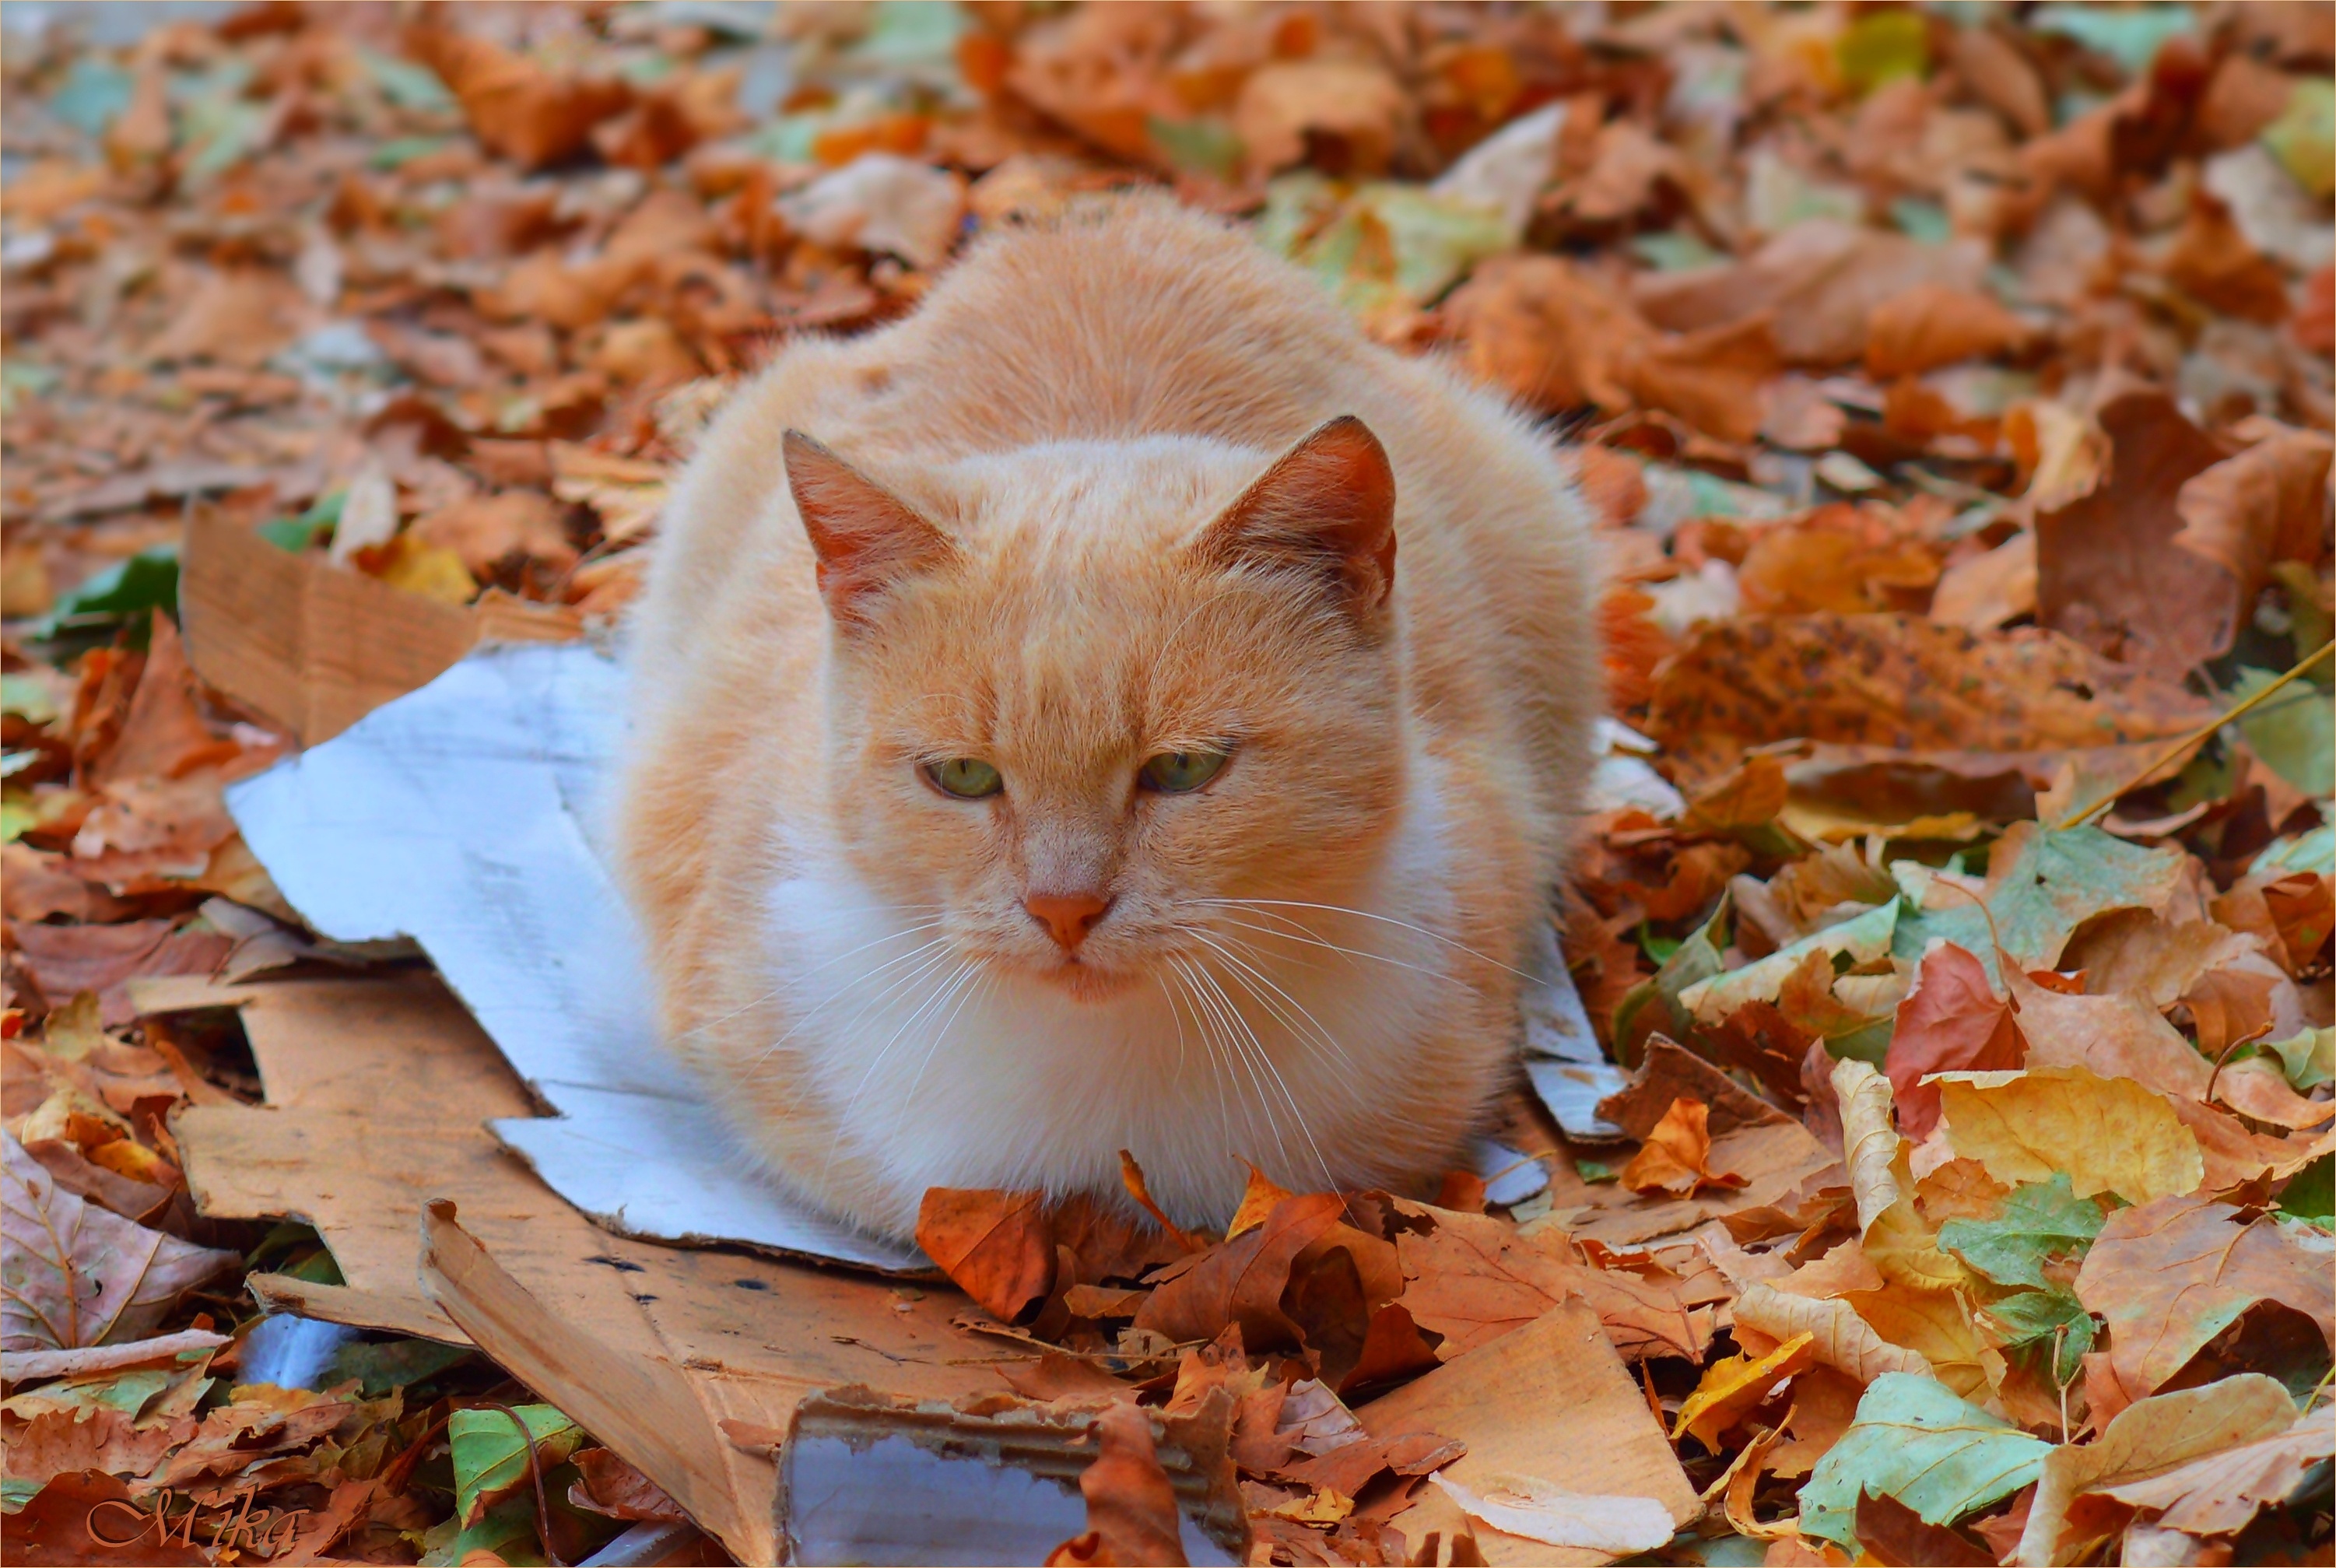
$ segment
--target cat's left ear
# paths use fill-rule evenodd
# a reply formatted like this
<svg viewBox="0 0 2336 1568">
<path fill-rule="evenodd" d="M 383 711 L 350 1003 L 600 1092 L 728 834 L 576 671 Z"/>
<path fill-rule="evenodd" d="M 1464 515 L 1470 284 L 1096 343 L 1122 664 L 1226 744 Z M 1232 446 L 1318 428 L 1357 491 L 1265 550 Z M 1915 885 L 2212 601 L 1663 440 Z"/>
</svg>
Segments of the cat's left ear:
<svg viewBox="0 0 2336 1568">
<path fill-rule="evenodd" d="M 1202 532 L 1194 546 L 1202 558 L 1227 566 L 1247 563 L 1313 571 L 1328 580 L 1353 609 L 1370 612 L 1384 605 L 1393 585 L 1396 555 L 1394 475 L 1383 446 L 1359 418 L 1347 414 L 1328 422 L 1298 443 Z"/>
<path fill-rule="evenodd" d="M 791 494 L 817 558 L 817 584 L 833 618 L 844 625 L 866 622 L 881 591 L 910 574 L 940 564 L 953 552 L 948 538 L 899 497 L 803 433 L 789 429 L 783 435 L 783 455 Z"/>
</svg>

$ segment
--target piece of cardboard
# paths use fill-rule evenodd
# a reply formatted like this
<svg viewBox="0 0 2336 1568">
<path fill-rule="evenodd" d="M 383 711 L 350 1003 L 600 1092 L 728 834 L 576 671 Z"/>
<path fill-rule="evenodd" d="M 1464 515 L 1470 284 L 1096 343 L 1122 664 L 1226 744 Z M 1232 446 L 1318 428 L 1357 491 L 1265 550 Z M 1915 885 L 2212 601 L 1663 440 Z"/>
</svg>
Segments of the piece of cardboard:
<svg viewBox="0 0 2336 1568">
<path fill-rule="evenodd" d="M 1595 1310 L 1579 1299 L 1569 1299 L 1529 1325 L 1469 1352 L 1357 1410 L 1358 1418 L 1375 1437 L 1420 1430 L 1462 1437 L 1469 1451 L 1445 1469 L 1455 1481 L 1482 1487 L 1485 1477 L 1504 1474 L 1532 1475 L 1574 1494 L 1653 1496 L 1681 1527 L 1697 1516 L 1702 1506 L 1641 1390 L 1606 1337 Z M 1416 1546 L 1433 1530 L 1447 1538 L 1472 1527 L 1485 1560 L 1492 1563 L 1605 1563 L 1612 1553 L 1551 1546 L 1467 1522 L 1447 1495 L 1431 1485 L 1392 1524 Z"/>
<path fill-rule="evenodd" d="M 530 1089 L 559 1115 L 496 1120 L 495 1132 L 576 1205 L 618 1233 L 685 1242 L 724 1241 L 902 1272 L 927 1266 L 913 1246 L 868 1237 L 809 1209 L 764 1180 L 700 1087 L 660 1046 L 649 1003 L 650 988 L 629 911 L 604 864 L 601 803 L 624 742 L 628 698 L 623 667 L 606 652 L 580 645 L 483 648 L 423 688 L 367 715 L 337 737 L 229 789 L 229 804 L 248 843 L 290 904 L 319 932 L 340 940 L 412 936 Z"/>
<path fill-rule="evenodd" d="M 186 526 L 178 605 L 195 670 L 207 683 L 310 745 L 330 738 L 377 706 L 425 684 L 482 643 L 566 641 L 582 635 L 582 622 L 562 607 L 531 604 L 492 591 L 470 607 L 450 605 L 329 564 L 320 557 L 287 551 L 224 515 L 199 508 Z"/>
<path fill-rule="evenodd" d="M 676 1496 L 742 1562 L 774 1561 L 775 1469 L 767 1454 L 730 1444 L 720 1422 L 783 1429 L 802 1397 L 852 1382 L 926 1398 L 1003 1389 L 993 1367 L 1028 1354 L 953 1327 L 958 1293 L 897 1289 L 881 1279 L 735 1251 L 645 1245 L 602 1231 L 548 1186 L 483 1125 L 488 1116 L 525 1116 L 530 1105 L 519 1080 L 466 1011 L 433 976 L 406 973 L 217 986 L 194 977 L 137 983 L 132 998 L 150 1015 L 226 1006 L 242 1013 L 268 1104 L 181 1107 L 171 1122 L 200 1210 L 224 1218 L 303 1218 L 318 1229 L 347 1282 L 340 1287 L 254 1275 L 261 1298 L 311 1317 L 475 1344 Z M 455 1206 L 442 1219 L 428 1213 L 438 1198 Z"/>
</svg>

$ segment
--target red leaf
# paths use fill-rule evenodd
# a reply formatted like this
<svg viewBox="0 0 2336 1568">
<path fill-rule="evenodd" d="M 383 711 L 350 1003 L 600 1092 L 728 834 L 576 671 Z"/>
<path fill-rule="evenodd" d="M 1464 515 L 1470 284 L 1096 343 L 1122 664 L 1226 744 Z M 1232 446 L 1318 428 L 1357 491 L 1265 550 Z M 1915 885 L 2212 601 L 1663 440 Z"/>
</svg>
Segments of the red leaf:
<svg viewBox="0 0 2336 1568">
<path fill-rule="evenodd" d="M 1939 1088 L 1919 1082 L 1927 1074 L 1948 1071 L 2017 1069 L 2026 1057 L 2027 1045 L 2007 999 L 1997 997 L 1979 959 L 1960 946 L 1943 943 L 1922 959 L 1917 988 L 1900 1004 L 1883 1068 L 1893 1086 L 1901 1132 L 1917 1141 L 1928 1135 L 1940 1119 Z"/>
</svg>

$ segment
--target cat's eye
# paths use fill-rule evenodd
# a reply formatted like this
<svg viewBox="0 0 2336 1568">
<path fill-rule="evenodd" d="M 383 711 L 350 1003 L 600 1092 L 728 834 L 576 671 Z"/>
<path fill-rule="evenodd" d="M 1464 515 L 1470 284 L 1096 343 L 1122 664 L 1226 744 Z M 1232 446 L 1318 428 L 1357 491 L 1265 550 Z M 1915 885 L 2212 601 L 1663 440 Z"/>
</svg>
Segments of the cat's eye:
<svg viewBox="0 0 2336 1568">
<path fill-rule="evenodd" d="M 998 770 L 990 764 L 973 758 L 954 758 L 926 767 L 927 775 L 940 791 L 954 797 L 971 800 L 993 795 L 1002 791 L 1003 782 Z"/>
<path fill-rule="evenodd" d="M 1144 787 L 1161 793 L 1182 794 L 1200 789 L 1216 776 L 1229 760 L 1226 753 L 1208 750 L 1167 752 L 1153 756 L 1143 765 L 1139 775 Z"/>
</svg>

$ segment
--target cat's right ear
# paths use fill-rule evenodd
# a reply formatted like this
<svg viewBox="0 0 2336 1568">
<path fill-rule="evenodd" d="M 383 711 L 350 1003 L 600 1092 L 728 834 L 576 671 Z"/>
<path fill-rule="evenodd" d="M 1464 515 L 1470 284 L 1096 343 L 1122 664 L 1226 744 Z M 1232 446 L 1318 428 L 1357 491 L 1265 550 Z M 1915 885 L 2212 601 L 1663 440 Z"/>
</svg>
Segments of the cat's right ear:
<svg viewBox="0 0 2336 1568">
<path fill-rule="evenodd" d="M 942 563 L 953 551 L 948 538 L 905 502 L 815 440 L 795 430 L 783 435 L 783 456 L 791 494 L 817 558 L 817 585 L 837 623 L 846 625 L 865 624 L 878 594 L 905 577 Z"/>
</svg>

